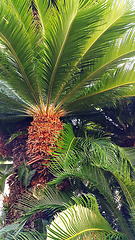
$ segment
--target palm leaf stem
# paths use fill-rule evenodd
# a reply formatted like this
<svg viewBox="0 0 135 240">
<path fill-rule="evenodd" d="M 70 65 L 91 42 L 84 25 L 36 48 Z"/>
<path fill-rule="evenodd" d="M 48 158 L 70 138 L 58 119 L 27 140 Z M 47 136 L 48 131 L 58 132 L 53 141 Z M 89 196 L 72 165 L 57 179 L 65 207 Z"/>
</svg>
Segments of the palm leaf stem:
<svg viewBox="0 0 135 240">
<path fill-rule="evenodd" d="M 51 77 L 49 85 L 48 95 L 47 100 L 46 113 L 48 113 L 49 106 L 50 102 L 51 92 L 53 82 L 55 75 L 60 59 L 63 52 L 64 47 L 66 43 L 70 30 L 74 19 L 75 19 L 77 12 L 76 10 L 76 14 L 74 14 L 73 18 L 72 18 L 66 33 L 65 38 L 63 42 L 62 46 L 58 55 L 57 60 L 54 67 Z"/>
<path fill-rule="evenodd" d="M 30 90 L 31 91 L 34 98 L 40 110 L 41 110 L 41 107 L 39 102 L 30 84 L 24 70 L 20 61 L 18 58 L 17 54 L 16 53 L 7 39 L 2 33 L 0 33 L 0 37 L 6 42 L 14 56 L 15 56 L 15 58 L 19 66 L 25 80 Z"/>
<path fill-rule="evenodd" d="M 66 154 L 65 159 L 66 159 L 69 152 L 72 144 L 75 138 L 76 140 L 76 138 L 75 136 L 71 141 Z"/>
<path fill-rule="evenodd" d="M 101 232 L 105 231 L 103 232 L 106 233 L 104 232 L 109 233 L 106 231 L 102 229 L 94 228 L 89 228 L 91 229 L 86 229 L 82 231 L 81 231 L 78 233 L 77 233 L 70 237 L 65 239 L 65 240 L 69 240 L 73 238 L 82 234 L 82 233 L 89 232 L 90 231 L 91 232 L 92 231 Z M 110 234 L 112 232 L 110 231 L 109 231 Z M 113 234 L 114 234 L 113 230 L 112 233 Z"/>
</svg>

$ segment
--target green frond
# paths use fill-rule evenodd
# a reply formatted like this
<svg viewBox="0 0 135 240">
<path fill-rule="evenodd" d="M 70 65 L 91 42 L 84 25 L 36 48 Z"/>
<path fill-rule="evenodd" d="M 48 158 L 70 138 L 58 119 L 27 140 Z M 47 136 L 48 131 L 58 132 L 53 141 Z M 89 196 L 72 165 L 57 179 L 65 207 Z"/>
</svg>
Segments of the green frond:
<svg viewBox="0 0 135 240">
<path fill-rule="evenodd" d="M 68 192 L 60 192 L 55 188 L 48 188 L 41 186 L 36 186 L 38 187 L 32 191 L 34 192 L 27 192 L 24 194 L 22 196 L 15 205 L 15 209 L 17 209 L 18 213 L 21 213 L 21 218 L 17 220 L 16 219 L 16 223 L 9 225 L 6 226 L 0 230 L 0 237 L 9 232 L 9 237 L 14 235 L 15 239 L 21 239 L 18 237 L 22 237 L 25 236 L 25 233 L 27 234 L 23 228 L 25 224 L 29 219 L 31 217 L 36 213 L 39 212 L 46 212 L 47 216 L 51 219 L 55 213 L 66 209 L 66 205 L 70 202 L 74 202 L 71 198 L 71 194 Z M 30 230 L 30 235 L 27 235 L 32 237 L 33 236 L 31 231 Z M 40 234 L 38 235 L 42 237 L 42 234 L 38 233 Z M 36 233 L 34 230 L 33 234 Z M 28 239 L 32 239 L 32 238 L 28 238 Z M 43 237 L 45 237 L 44 234 Z"/>
<path fill-rule="evenodd" d="M 46 86 L 45 92 L 46 90 L 48 96 L 47 101 L 47 109 L 49 106 L 50 102 L 50 98 L 52 94 L 52 90 L 54 81 L 55 74 L 56 76 L 56 71 L 58 71 L 58 67 L 60 63 L 59 63 L 63 54 L 63 51 L 65 47 L 72 23 L 77 13 L 77 10 L 78 0 L 75 1 L 71 0 L 72 1 L 68 1 L 64 7 L 60 3 L 58 6 L 60 12 L 59 14 L 57 10 L 53 10 L 53 16 L 48 20 L 50 20 L 48 25 L 46 26 L 48 27 L 46 31 L 45 42 L 45 52 L 43 56 L 45 60 L 43 68 L 45 81 L 49 80 L 48 87 Z M 64 66 L 65 64 L 66 58 L 65 60 L 64 58 Z"/>
<path fill-rule="evenodd" d="M 53 162 L 51 172 L 58 177 L 54 181 L 58 181 L 62 179 L 66 176 L 65 172 L 67 172 L 67 176 L 79 176 L 93 183 L 93 184 L 97 184 L 97 188 L 99 189 L 101 181 L 104 187 L 106 188 L 105 191 L 109 195 L 109 191 L 111 197 L 111 193 L 108 187 L 108 185 L 101 170 L 105 171 L 109 171 L 110 173 L 114 175 L 119 184 L 128 203 L 130 208 L 135 205 L 135 181 L 131 177 L 135 170 L 133 166 L 124 153 L 121 148 L 113 144 L 107 140 L 100 140 L 93 140 L 87 141 L 82 142 L 82 151 L 80 148 L 79 152 L 75 151 L 70 151 L 66 156 L 66 162 L 61 160 L 64 159 L 64 155 L 59 156 L 56 161 Z M 63 168 L 64 172 L 61 171 Z M 104 189 L 101 187 L 103 192 Z M 92 176 L 94 178 L 92 181 Z M 100 176 L 102 176 L 100 180 Z M 100 181 L 100 183 L 97 182 Z"/>
<path fill-rule="evenodd" d="M 64 210 L 65 208 L 66 207 L 62 204 L 65 203 L 67 203 L 68 204 L 71 199 L 71 195 L 70 193 L 65 191 L 59 193 L 57 189 L 48 187 L 46 188 L 42 186 L 36 187 L 38 188 L 34 189 L 33 193 L 29 192 L 28 191 L 25 195 L 24 193 L 22 197 L 19 201 L 17 205 L 16 203 L 16 208 L 23 213 L 24 216 L 21 219 L 22 222 L 26 222 L 26 220 L 30 218 L 35 213 L 38 211 L 40 212 L 43 211 L 47 211 L 50 216 L 51 216 L 58 211 Z"/>
<path fill-rule="evenodd" d="M 63 105 L 66 109 L 66 102 L 73 106 L 74 102 L 73 103 L 74 98 L 79 99 L 78 93 L 79 95 L 83 88 L 85 90 L 89 85 L 94 86 L 94 81 L 101 80 L 104 73 L 109 71 L 120 63 L 120 61 L 126 61 L 126 58 L 134 56 L 134 52 L 135 48 L 134 43 L 134 19 L 134 12 L 127 12 L 126 6 L 124 10 L 122 2 L 118 5 L 118 1 L 109 12 L 109 7 L 108 9 L 108 13 L 105 13 L 106 19 L 100 24 L 99 28 L 94 31 L 92 36 L 88 40 L 88 44 L 87 48 L 86 53 L 82 54 L 82 59 L 78 62 L 76 66 L 77 68 L 70 74 L 68 79 L 64 86 L 60 97 L 60 101 L 62 101 L 59 106 Z M 83 97 L 77 106 L 79 106 L 81 102 L 83 102 Z M 119 87 L 118 81 L 116 86 L 115 84 L 115 88 Z M 65 93 L 65 99 L 62 98 Z M 90 101 L 91 105 L 94 102 Z M 103 90 L 108 91 L 107 88 Z M 89 100 L 87 98 L 87 103 Z"/>
<path fill-rule="evenodd" d="M 16 232 L 14 231 L 7 233 L 6 240 L 34 240 L 32 239 L 39 240 L 43 240 L 45 239 L 45 235 L 44 234 L 40 234 L 40 233 L 34 230 L 27 230 L 25 229 L 24 231 L 24 229 L 16 235 Z"/>
<path fill-rule="evenodd" d="M 50 226 L 47 226 L 47 239 L 61 239 L 78 239 L 82 238 L 89 239 L 94 237 L 98 237 L 98 239 L 114 239 L 112 238 L 119 239 L 127 239 L 126 236 L 120 233 L 113 231 L 109 224 L 101 215 L 99 211 L 97 203 L 95 197 L 90 194 L 86 195 L 82 195 L 81 197 L 75 197 L 73 198 L 75 205 L 72 203 L 68 204 L 63 201 L 62 205 L 65 210 L 56 216 L 54 221 L 52 222 Z M 19 223 L 9 225 L 0 230 L 0 236 L 3 236 L 3 234 L 7 233 L 6 239 L 32 239 L 33 235 L 35 239 L 44 239 L 45 235 L 38 232 L 34 230 L 29 231 L 21 228 L 24 224 L 22 218 L 18 221 L 22 224 L 17 224 Z M 31 209 L 32 210 L 34 214 L 35 205 Z M 40 193 L 41 195 L 44 196 L 44 192 Z M 46 201 L 46 205 L 50 206 Z M 26 215 L 25 218 L 26 220 Z"/>
<path fill-rule="evenodd" d="M 66 178 L 79 178 L 88 181 L 96 187 L 106 200 L 110 206 L 115 215 L 119 218 L 123 231 L 128 228 L 126 221 L 125 221 L 117 208 L 117 204 L 119 204 L 114 201 L 114 197 L 112 191 L 109 186 L 109 182 L 106 177 L 106 173 L 110 171 L 110 176 L 113 175 L 121 188 L 121 192 L 125 197 L 130 209 L 134 205 L 135 187 L 135 181 L 131 177 L 132 173 L 134 172 L 134 168 L 130 162 L 126 157 L 121 148 L 111 143 L 110 141 L 102 139 L 98 140 L 88 140 L 82 141 L 80 138 L 80 142 L 82 142 L 81 148 L 77 151 L 69 151 L 66 157 L 66 161 L 62 161 L 62 159 L 65 159 L 65 154 L 61 155 L 53 161 L 50 171 L 56 178 L 47 184 L 59 184 Z M 129 233 L 126 234 L 129 234 L 129 238 L 131 237 Z"/>
<path fill-rule="evenodd" d="M 55 23 L 52 16 L 51 21 L 48 25 L 49 31 L 46 37 L 47 38 L 48 52 L 47 58 L 47 65 L 49 62 L 49 66 L 44 66 L 45 68 L 48 67 L 53 70 L 48 72 L 51 74 L 45 77 L 51 82 L 49 84 L 48 94 L 52 102 L 56 98 L 57 100 L 57 93 L 59 92 L 58 97 L 61 92 L 63 97 L 62 89 L 67 81 L 70 85 L 70 77 L 77 62 L 81 57 L 84 51 L 85 45 L 90 37 L 94 31 L 99 26 L 99 22 L 103 16 L 108 5 L 104 2 L 99 3 L 99 5 L 95 4 L 88 4 L 91 5 L 87 8 L 79 9 L 79 0 L 74 1 L 67 1 L 67 2 L 61 10 L 59 5 L 60 14 L 56 11 Z M 63 32 L 60 30 L 63 29 Z M 55 102 L 56 105 L 56 99 Z"/>
<path fill-rule="evenodd" d="M 35 55 L 33 53 L 35 47 L 36 48 L 38 38 L 35 36 L 35 45 L 32 38 L 31 39 L 32 34 L 35 35 L 33 27 L 31 14 L 28 11 L 27 15 L 27 19 L 25 16 L 25 22 L 26 20 L 29 24 L 26 30 L 24 23 L 20 21 L 20 14 L 17 15 L 15 10 L 15 12 L 10 10 L 12 8 L 3 1 L 1 1 L 0 8 L 0 13 L 2 17 L 0 23 L 1 28 L 0 35 L 1 48 L 0 49 L 1 53 L 0 56 L 2 72 L 1 81 L 2 79 L 1 84 L 5 86 L 8 85 L 19 97 L 23 99 L 26 103 L 30 101 L 31 103 L 35 104 L 35 101 L 38 105 L 38 90 L 37 83 L 33 69 L 33 63 Z M 26 10 L 26 5 L 26 1 L 24 1 L 24 6 L 22 7 L 22 11 Z M 26 32 L 29 31 L 29 35 L 28 32 Z M 31 23 L 31 28 L 30 26 Z M 33 46 L 34 43 L 34 47 Z"/>
<path fill-rule="evenodd" d="M 4 228 L 0 229 L 0 237 L 1 237 L 6 233 L 17 229 L 19 225 L 18 223 L 13 223 L 13 224 L 5 226 Z"/>
<path fill-rule="evenodd" d="M 89 157 L 91 158 L 94 165 L 99 167 L 107 171 L 110 171 L 115 177 L 119 184 L 126 199 L 128 203 L 130 208 L 135 205 L 135 182 L 134 178 L 130 177 L 134 174 L 135 170 L 133 166 L 122 150 L 122 148 L 119 148 L 119 147 L 112 144 L 111 143 L 106 145 L 107 144 L 102 145 L 102 143 L 98 145 L 98 142 L 93 143 L 97 145 L 98 146 L 94 146 L 93 149 L 95 148 L 94 154 L 91 155 L 91 152 Z M 99 155 L 95 153 L 99 151 Z M 98 149 L 101 148 L 101 151 Z"/>
<path fill-rule="evenodd" d="M 35 34 L 34 35 L 31 33 L 34 33 L 33 30 L 35 27 L 33 20 L 32 11 L 31 13 L 30 5 L 31 5 L 30 1 L 28 1 L 22 0 L 21 2 L 18 0 L 14 1 L 16 0 L 5 0 L 3 1 L 6 5 L 6 8 L 9 10 L 7 11 L 14 12 L 15 15 L 19 22 L 22 22 L 25 29 L 28 33 L 29 34 L 29 38 L 34 40 Z M 32 21 L 33 23 L 33 29 L 32 26 L 30 26 L 30 22 Z M 32 45 L 33 49 L 35 48 L 35 45 Z M 26 14 L 26 13 L 30 13 L 31 14 Z M 5 20 L 6 22 L 6 19 Z"/>
<path fill-rule="evenodd" d="M 129 220 L 130 223 L 134 232 L 135 232 L 135 207 L 132 207 L 130 212 L 131 218 Z"/>
<path fill-rule="evenodd" d="M 131 162 L 135 168 L 135 157 L 134 159 L 135 152 L 135 148 L 134 147 L 130 148 L 132 147 L 127 147 L 123 148 L 123 149 L 125 153 L 125 154 Z"/>
<path fill-rule="evenodd" d="M 69 151 L 73 149 L 75 149 L 76 141 L 75 142 L 76 137 L 75 136 L 71 125 L 69 124 L 64 124 L 64 127 L 60 134 L 59 140 L 58 138 L 57 141 L 57 146 L 56 151 L 55 149 L 52 153 L 52 155 L 56 155 L 57 153 L 57 156 L 63 153 L 64 155 L 64 153 L 68 154 Z"/>
<path fill-rule="evenodd" d="M 82 111 L 85 111 L 87 107 L 90 111 L 93 107 L 99 107 L 101 108 L 109 105 L 113 102 L 115 102 L 117 98 L 123 98 L 131 97 L 135 96 L 134 84 L 135 84 L 134 80 L 135 76 L 134 71 L 134 58 L 132 61 L 132 59 L 123 64 L 123 67 L 119 67 L 114 69 L 111 69 L 107 72 L 100 78 L 100 75 L 96 81 L 93 80 L 90 85 L 87 86 L 82 93 L 78 95 L 78 98 L 74 99 L 71 105 L 71 103 L 67 104 L 65 107 L 67 110 L 72 108 L 72 106 L 76 106 L 76 111 L 79 111 L 78 105 Z"/>
<path fill-rule="evenodd" d="M 0 83 L 3 90 L 4 87 L 4 92 L 0 93 L 0 98 L 3 99 L 3 106 L 10 106 L 5 110 L 9 115 L 8 108 L 15 109 L 11 114 L 18 114 L 17 109 L 23 112 L 27 107 L 31 108 L 36 105 L 39 110 L 42 110 L 42 104 L 46 105 L 46 113 L 51 105 L 56 113 L 62 108 L 69 113 L 73 111 L 81 112 L 85 110 L 89 111 L 93 106 L 102 107 L 109 100 L 119 97 L 135 96 L 134 85 L 134 63 L 131 63 L 131 59 L 134 55 L 135 51 L 134 36 L 135 15 L 131 5 L 130 1 L 122 0 L 93 1 L 87 0 L 67 0 L 65 4 L 63 0 L 57 1 L 57 8 L 48 5 L 48 1 L 44 0 L 34 1 L 36 12 L 36 20 L 32 9 L 30 1 L 22 0 L 20 4 L 20 0 L 2 0 L 0 4 L 0 15 L 2 16 L 0 20 Z M 12 97 L 8 98 L 8 92 L 12 92 Z"/>
<path fill-rule="evenodd" d="M 50 226 L 47 227 L 47 240 L 54 239 L 61 239 L 65 240 L 74 239 L 92 239 L 96 237 L 96 238 L 101 239 L 111 239 L 111 237 L 115 237 L 115 239 L 119 239 L 120 236 L 123 240 L 127 238 L 123 235 L 117 232 L 113 231 L 108 223 L 100 214 L 95 198 L 89 195 L 87 198 L 87 205 L 85 201 L 85 204 L 88 206 L 83 206 L 80 204 L 75 205 L 67 208 L 67 209 L 56 216 L 54 221 L 52 222 Z"/>
<path fill-rule="evenodd" d="M 7 226 L 0 230 L 0 237 L 4 234 L 9 232 L 9 236 L 14 236 L 16 240 L 17 239 L 21 239 L 18 237 L 22 237 L 26 235 L 27 237 L 27 234 L 23 228 L 28 219 L 33 216 L 36 212 L 46 212 L 47 216 L 51 219 L 55 213 L 59 211 L 65 210 L 67 205 L 69 202 L 73 202 L 74 204 L 74 200 L 71 199 L 71 194 L 68 192 L 58 192 L 58 190 L 53 188 L 46 188 L 42 186 L 38 186 L 33 192 L 26 192 L 26 193 L 22 195 L 21 199 L 19 199 L 18 203 L 14 206 L 17 210 L 20 214 L 21 212 L 22 217 L 16 221 L 16 224 L 12 224 Z M 33 236 L 32 233 L 30 230 L 30 236 Z M 44 234 L 43 237 L 45 237 Z M 35 233 L 34 231 L 33 234 Z M 39 235 L 40 237 L 40 232 Z"/>
</svg>

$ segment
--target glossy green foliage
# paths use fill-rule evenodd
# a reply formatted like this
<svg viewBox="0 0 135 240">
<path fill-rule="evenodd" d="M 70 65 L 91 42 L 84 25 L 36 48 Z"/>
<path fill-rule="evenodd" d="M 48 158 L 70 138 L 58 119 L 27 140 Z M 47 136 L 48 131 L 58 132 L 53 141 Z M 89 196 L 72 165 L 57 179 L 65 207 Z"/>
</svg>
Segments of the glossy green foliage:
<svg viewBox="0 0 135 240">
<path fill-rule="evenodd" d="M 132 6 L 132 1 L 119 0 L 113 1 L 67 0 L 65 4 L 63 0 L 57 1 L 57 8 L 49 5 L 47 0 L 34 1 L 34 5 L 36 10 L 36 18 L 34 14 L 29 1 L 23 0 L 2 0 L 0 4 L 0 74 L 0 117 L 11 116 L 17 117 L 22 111 L 25 115 L 27 107 L 33 108 L 36 104 L 40 110 L 43 103 L 46 107 L 46 112 L 51 105 L 57 113 L 63 109 L 67 112 L 78 112 L 89 111 L 95 107 L 101 107 L 109 103 L 117 97 L 135 96 L 134 83 L 134 56 L 135 52 L 134 33 L 135 16 Z"/>
</svg>

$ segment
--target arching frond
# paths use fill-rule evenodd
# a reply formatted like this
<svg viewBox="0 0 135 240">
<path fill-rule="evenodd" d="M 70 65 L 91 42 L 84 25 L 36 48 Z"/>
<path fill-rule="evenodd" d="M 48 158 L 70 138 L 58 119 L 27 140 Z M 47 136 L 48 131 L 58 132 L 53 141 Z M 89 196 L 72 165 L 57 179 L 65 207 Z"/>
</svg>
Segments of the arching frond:
<svg viewBox="0 0 135 240">
<path fill-rule="evenodd" d="M 14 95 L 14 98 L 18 100 L 18 102 L 28 104 L 30 100 L 30 102 L 34 104 L 39 104 L 38 90 L 36 77 L 34 71 L 33 72 L 35 54 L 35 50 L 38 51 L 38 47 L 37 43 L 39 39 L 39 35 L 36 30 L 34 24 L 33 26 L 33 21 L 31 13 L 29 10 L 29 5 L 28 1 L 22 1 L 20 6 L 18 1 L 9 1 L 8 3 L 5 1 L 1 1 L 0 6 L 0 13 L 2 17 L 0 23 L 0 57 L 1 79 L 0 83 L 1 87 L 1 91 L 3 95 L 7 96 L 6 90 L 12 90 L 12 95 Z M 10 107 L 13 106 L 9 102 Z"/>
<path fill-rule="evenodd" d="M 57 148 L 51 153 L 55 155 L 56 153 L 57 155 L 57 156 L 62 153 L 64 153 L 68 154 L 69 151 L 73 149 L 75 149 L 76 144 L 75 141 L 76 137 L 75 136 L 71 125 L 69 124 L 64 124 L 63 130 L 61 131 L 59 139 L 57 139 Z"/>
<path fill-rule="evenodd" d="M 0 101 L 3 106 L 8 105 L 5 114 L 11 112 L 7 109 L 15 109 L 10 114 L 21 114 L 16 110 L 32 115 L 34 107 L 40 113 L 44 109 L 48 114 L 50 106 L 54 112 L 64 111 L 65 113 L 84 111 L 89 111 L 93 105 L 101 107 L 110 100 L 117 97 L 135 96 L 134 85 L 134 62 L 131 63 L 135 53 L 134 34 L 134 29 L 135 21 L 134 12 L 129 1 L 123 0 L 92 1 L 88 0 L 67 0 L 65 4 L 63 0 L 57 1 L 57 8 L 48 5 L 48 0 L 33 1 L 36 11 L 36 18 L 31 7 L 31 2 L 24 0 L 20 1 L 10 0 L 2 0 L 0 4 L 0 15 L 2 16 L 0 22 L 0 68 L 1 72 L 0 87 Z M 1 108 L 1 114 L 4 114 Z M 10 99 L 8 94 L 10 91 Z"/>
<path fill-rule="evenodd" d="M 19 214 L 20 213 L 22 217 L 15 222 L 14 224 L 8 225 L 1 229 L 0 230 L 0 237 L 9 232 L 7 240 L 8 239 L 12 239 L 11 236 L 13 237 L 14 235 L 14 239 L 20 239 L 26 236 L 27 238 L 25 239 L 32 239 L 33 235 L 38 236 L 38 233 L 39 235 L 39 239 L 43 239 L 45 238 L 44 234 L 39 233 L 35 231 L 31 231 L 29 230 L 28 232 L 23 228 L 26 222 L 36 213 L 45 212 L 48 219 L 52 218 L 54 214 L 60 211 L 65 210 L 67 205 L 72 202 L 72 203 L 76 202 L 70 197 L 72 196 L 69 192 L 63 191 L 64 192 L 60 192 L 55 188 L 43 187 L 43 185 L 39 185 L 32 191 L 34 192 L 27 192 L 24 194 L 22 196 L 14 206 L 15 210 L 16 208 Z"/>
<path fill-rule="evenodd" d="M 115 236 L 115 239 L 127 239 L 126 236 L 120 233 L 113 231 L 109 224 L 101 215 L 99 211 L 97 203 L 95 197 L 90 194 L 86 195 L 82 195 L 81 197 L 75 197 L 73 198 L 75 205 L 72 204 L 68 205 L 64 202 L 62 203 L 64 211 L 55 217 L 55 219 L 50 226 L 47 226 L 47 239 L 81 239 L 80 238 L 90 239 L 94 237 L 98 237 L 98 239 L 113 239 Z M 34 239 L 44 239 L 45 235 L 33 230 L 29 231 L 24 229 L 18 229 L 21 227 L 22 223 L 20 224 L 14 224 L 4 227 L 0 232 L 0 236 L 7 233 L 6 239 Z M 31 211 L 32 209 L 34 213 L 35 206 L 31 206 Z M 40 196 L 46 194 L 40 191 Z M 46 201 L 46 206 L 51 207 Z M 20 222 L 22 221 L 22 217 L 19 221 Z"/>
<path fill-rule="evenodd" d="M 70 193 L 65 191 L 61 192 L 58 192 L 58 190 L 53 188 L 49 187 L 46 188 L 40 185 L 32 192 L 34 193 L 27 192 L 25 195 L 24 193 L 21 199 L 19 199 L 19 200 L 15 207 L 24 215 L 21 219 L 22 222 L 26 222 L 26 220 L 30 218 L 35 213 L 38 211 L 40 212 L 43 211 L 47 211 L 49 216 L 51 216 L 58 211 L 65 209 L 65 207 L 63 204 L 63 203 L 67 203 L 68 204 L 71 199 L 71 195 Z"/>
<path fill-rule="evenodd" d="M 17 229 L 19 225 L 19 223 L 13 223 L 15 224 L 8 225 L 1 229 L 0 230 L 0 237 L 4 236 L 4 234 L 6 234 L 8 232 L 13 231 Z"/>
<path fill-rule="evenodd" d="M 55 217 L 55 219 L 51 224 L 51 225 L 47 227 L 47 240 L 58 239 L 68 240 L 71 239 L 95 239 L 93 238 L 102 239 L 110 239 L 112 238 L 119 239 L 120 236 L 122 240 L 127 238 L 123 235 L 123 236 L 119 233 L 112 230 L 108 223 L 100 214 L 96 201 L 93 197 L 89 195 L 87 198 L 88 203 L 84 203 L 88 206 L 83 206 L 79 204 L 69 207 L 64 211 Z"/>
<path fill-rule="evenodd" d="M 96 100 L 98 101 L 97 93 L 100 98 L 100 89 L 104 89 L 103 92 L 111 94 L 110 89 L 112 88 L 106 88 L 113 84 L 113 89 L 118 87 L 122 78 L 117 75 L 118 86 L 116 87 L 116 82 L 110 80 L 109 84 L 102 82 L 104 77 L 104 73 L 108 74 L 114 67 L 118 66 L 120 62 L 127 62 L 127 58 L 134 56 L 134 29 L 132 29 L 133 18 L 134 12 L 130 13 L 131 21 L 127 22 L 127 18 L 126 6 L 124 11 L 121 2 L 118 9 L 117 1 L 113 6 L 114 8 L 112 11 L 108 9 L 105 20 L 106 24 L 102 23 L 98 29 L 94 31 L 93 35 L 89 38 L 86 52 L 82 56 L 82 60 L 76 63 L 78 68 L 73 71 L 69 77 L 61 93 L 60 100 L 63 102 L 60 102 L 59 106 L 66 103 L 65 107 L 68 111 L 76 102 L 74 101 L 78 99 L 80 94 L 80 102 L 79 99 L 76 105 L 76 111 L 78 106 L 83 104 L 82 109 L 84 109 L 86 102 L 83 96 L 82 89 L 87 90 L 89 87 L 89 95 L 84 91 L 87 98 L 87 102 L 89 102 L 89 108 L 93 101 L 89 99 L 95 92 L 96 96 Z M 98 89 L 95 85 L 99 80 L 100 82 Z M 125 28 L 129 30 L 122 36 L 121 34 L 125 33 Z M 64 92 L 66 97 L 63 99 Z M 113 10 L 116 12 L 113 15 Z M 117 95 L 115 91 L 115 98 Z M 127 48 L 124 48 L 126 44 Z M 71 84 L 69 86 L 69 80 Z M 120 31 L 117 32 L 118 28 Z M 128 44 L 130 41 L 131 45 Z M 125 26 L 124 22 L 127 24 Z M 110 34 L 112 30 L 112 35 Z M 118 36 L 120 37 L 118 40 Z"/>
<path fill-rule="evenodd" d="M 47 184 L 60 184 L 63 179 L 67 178 L 79 178 L 83 180 L 86 180 L 93 184 L 104 197 L 110 206 L 110 207 L 116 216 L 118 217 L 124 232 L 126 228 L 128 229 L 127 225 L 122 216 L 117 208 L 117 204 L 119 204 L 114 201 L 114 197 L 111 189 L 109 186 L 109 182 L 106 177 L 106 173 L 110 171 L 110 176 L 113 175 L 121 188 L 121 192 L 125 197 L 130 208 L 134 206 L 134 198 L 135 194 L 134 189 L 135 182 L 133 178 L 131 178 L 132 174 L 134 170 L 133 166 L 123 153 L 122 149 L 106 140 L 88 140 L 84 141 L 80 140 L 82 143 L 82 149 L 79 149 L 79 151 L 71 151 L 66 155 L 66 160 L 62 161 L 65 157 L 64 154 L 59 156 L 56 161 L 54 161 L 51 167 L 51 172 L 57 177 L 53 181 Z"/>
</svg>

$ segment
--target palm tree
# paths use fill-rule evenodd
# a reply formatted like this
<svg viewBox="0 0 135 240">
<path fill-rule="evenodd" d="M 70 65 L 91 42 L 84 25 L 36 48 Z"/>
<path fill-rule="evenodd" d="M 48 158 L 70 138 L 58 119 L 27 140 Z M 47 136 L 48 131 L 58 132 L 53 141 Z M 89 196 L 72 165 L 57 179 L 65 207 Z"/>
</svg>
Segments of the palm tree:
<svg viewBox="0 0 135 240">
<path fill-rule="evenodd" d="M 63 129 L 63 125 L 61 117 L 74 113 L 82 113 L 100 107 L 108 105 L 118 97 L 126 97 L 135 95 L 134 82 L 135 84 L 134 61 L 135 48 L 134 37 L 134 30 L 135 20 L 133 6 L 132 2 L 123 0 L 92 1 L 88 0 L 69 0 L 65 1 L 61 0 L 57 2 L 57 9 L 48 4 L 47 0 L 33 1 L 39 17 L 35 19 L 29 1 L 23 0 L 19 1 L 13 0 L 2 0 L 0 3 L 0 15 L 2 16 L 0 20 L 0 85 L 0 119 L 2 123 L 7 119 L 11 120 L 20 121 L 20 117 L 32 117 L 32 122 L 28 129 L 27 150 L 27 166 L 44 161 L 47 165 L 51 150 L 57 146 L 56 140 L 59 135 L 59 131 Z"/>
<path fill-rule="evenodd" d="M 0 101 L 1 102 L 0 115 L 1 119 L 13 117 L 16 120 L 19 115 L 27 116 L 31 116 L 33 120 L 28 130 L 27 153 L 30 160 L 28 164 L 33 163 L 47 157 L 51 148 L 55 145 L 56 136 L 63 127 L 60 117 L 68 114 L 89 111 L 95 107 L 104 106 L 117 97 L 121 97 L 134 96 L 135 92 L 134 87 L 134 61 L 133 57 L 135 52 L 134 35 L 134 13 L 131 2 L 127 1 L 82 1 L 77 0 L 73 1 L 66 1 L 65 6 L 62 0 L 57 3 L 59 11 L 51 7 L 48 8 L 47 0 L 41 1 L 34 1 L 38 14 L 38 21 L 33 19 L 32 10 L 29 5 L 29 1 L 24 0 L 20 1 L 10 0 L 11 1 L 2 0 L 0 4 L 0 12 L 1 16 L 0 25 L 0 56 L 1 82 Z"/>
</svg>

